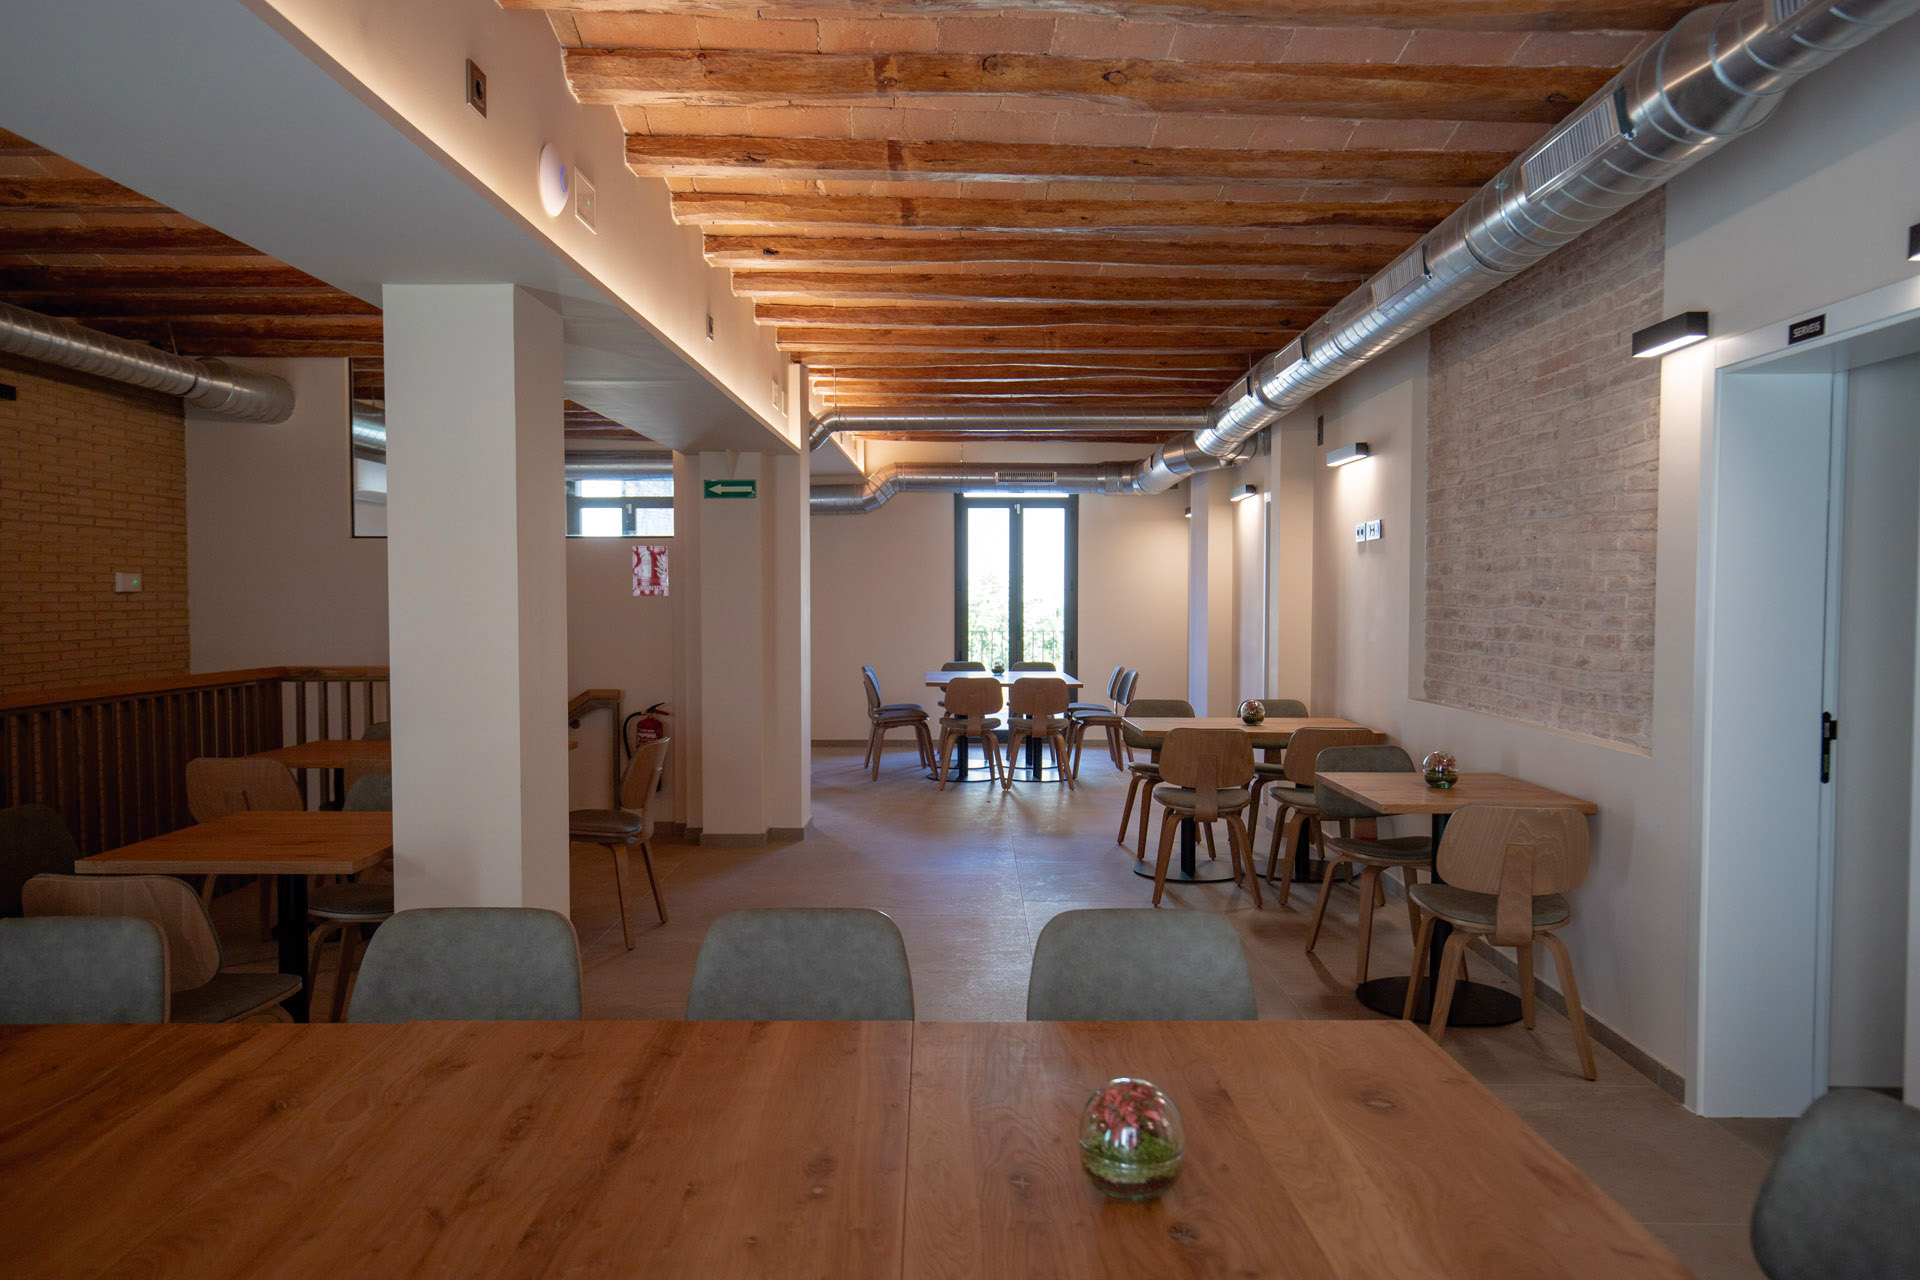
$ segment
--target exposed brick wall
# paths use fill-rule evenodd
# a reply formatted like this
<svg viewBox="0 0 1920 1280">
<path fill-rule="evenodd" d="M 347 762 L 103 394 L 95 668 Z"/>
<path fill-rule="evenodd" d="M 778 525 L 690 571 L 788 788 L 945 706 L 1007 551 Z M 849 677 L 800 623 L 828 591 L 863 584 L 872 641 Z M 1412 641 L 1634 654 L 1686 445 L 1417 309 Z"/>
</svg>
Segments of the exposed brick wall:
<svg viewBox="0 0 1920 1280">
<path fill-rule="evenodd" d="M 1430 342 L 1428 433 L 1424 698 L 1441 703 L 1647 749 L 1651 746 L 1659 381 L 1659 361 L 1630 359 L 1628 334 L 1659 319 L 1663 300 L 1664 195 L 1655 192 L 1531 270 L 1432 328 Z"/>
<path fill-rule="evenodd" d="M 18 399 L 0 401 L 0 691 L 9 694 L 82 683 L 187 672 L 189 659 L 183 412 L 179 400 L 34 364 L 0 358 L 0 383 L 16 387 Z M 143 574 L 142 592 L 117 596 L 112 589 L 115 571 Z"/>
</svg>

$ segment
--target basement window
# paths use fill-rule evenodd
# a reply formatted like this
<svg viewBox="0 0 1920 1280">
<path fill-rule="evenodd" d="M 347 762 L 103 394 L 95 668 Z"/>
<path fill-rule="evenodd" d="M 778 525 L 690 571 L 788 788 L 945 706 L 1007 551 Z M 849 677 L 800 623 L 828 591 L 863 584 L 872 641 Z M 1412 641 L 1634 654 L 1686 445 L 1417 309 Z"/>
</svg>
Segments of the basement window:
<svg viewBox="0 0 1920 1280">
<path fill-rule="evenodd" d="M 567 480 L 568 536 L 589 537 L 670 537 L 674 536 L 673 481 L 671 475 L 638 475 L 597 474 Z"/>
</svg>

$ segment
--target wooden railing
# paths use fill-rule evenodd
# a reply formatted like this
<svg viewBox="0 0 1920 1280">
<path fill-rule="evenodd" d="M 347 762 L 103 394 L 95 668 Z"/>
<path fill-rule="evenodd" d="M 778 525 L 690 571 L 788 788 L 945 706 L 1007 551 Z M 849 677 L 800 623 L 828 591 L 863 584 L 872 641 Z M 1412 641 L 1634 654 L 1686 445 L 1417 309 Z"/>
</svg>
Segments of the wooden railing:
<svg viewBox="0 0 1920 1280">
<path fill-rule="evenodd" d="M 576 729 L 585 715 L 599 708 L 611 711 L 612 771 L 613 804 L 617 805 L 623 774 L 623 718 L 622 713 L 623 689 L 589 689 L 575 696 L 569 703 L 567 713 L 569 726 Z"/>
<path fill-rule="evenodd" d="M 273 667 L 42 691 L 0 700 L 0 806 L 41 802 L 59 811 L 84 853 L 96 853 L 189 825 L 184 779 L 186 762 L 200 756 L 237 756 L 319 738 L 359 736 L 371 722 L 386 717 L 388 672 L 385 667 Z"/>
</svg>

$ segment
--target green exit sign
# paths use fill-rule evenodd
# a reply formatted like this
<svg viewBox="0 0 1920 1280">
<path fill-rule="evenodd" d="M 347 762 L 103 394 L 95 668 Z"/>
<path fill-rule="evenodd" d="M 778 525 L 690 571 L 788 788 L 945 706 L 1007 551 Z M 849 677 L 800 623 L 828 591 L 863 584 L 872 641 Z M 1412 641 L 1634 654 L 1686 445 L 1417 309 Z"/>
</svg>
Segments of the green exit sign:
<svg viewBox="0 0 1920 1280">
<path fill-rule="evenodd" d="M 703 497 L 707 499 L 752 499 L 756 497 L 756 481 L 752 479 L 738 480 L 708 480 L 703 482 Z"/>
</svg>

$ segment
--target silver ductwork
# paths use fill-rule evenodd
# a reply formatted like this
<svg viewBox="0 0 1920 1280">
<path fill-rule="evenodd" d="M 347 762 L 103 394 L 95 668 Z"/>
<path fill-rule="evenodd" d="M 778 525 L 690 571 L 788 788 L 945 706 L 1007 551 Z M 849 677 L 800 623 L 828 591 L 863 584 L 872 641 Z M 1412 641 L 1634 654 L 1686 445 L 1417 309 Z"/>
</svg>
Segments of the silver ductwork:
<svg viewBox="0 0 1920 1280">
<path fill-rule="evenodd" d="M 879 469 L 862 484 L 813 487 L 809 498 L 812 513 L 862 513 L 878 508 L 898 492 L 955 492 L 996 489 L 1018 492 L 1041 490 L 1053 493 L 1123 494 L 1135 491 L 1135 462 L 1123 461 L 1080 464 L 954 463 L 948 464 L 894 464 Z"/>
<path fill-rule="evenodd" d="M 290 385 L 278 377 L 230 369 L 220 361 L 179 356 L 141 343 L 109 335 L 0 301 L 0 351 L 180 398 L 215 413 L 252 422 L 279 423 L 291 416 L 295 400 Z"/>
<path fill-rule="evenodd" d="M 1043 427 L 1063 433 L 1122 430 L 1135 431 L 1198 431 L 1210 423 L 1206 411 L 1156 411 L 1120 408 L 1096 413 L 986 408 L 914 409 L 897 411 L 880 409 L 834 409 L 814 419 L 808 438 L 808 452 L 816 450 L 837 432 L 1015 431 Z"/>
<path fill-rule="evenodd" d="M 1737 0 L 1693 11 L 1434 229 L 1334 307 L 1288 346 L 1268 355 L 1214 401 L 1193 439 L 1163 447 L 1137 464 L 1125 492 L 1163 492 L 1193 473 L 1231 464 L 1255 435 L 1326 387 L 1530 267 L 1618 211 L 1767 120 L 1793 83 L 1920 8 L 1918 0 Z M 896 420 L 922 425 L 930 415 L 898 410 Z M 1043 410 L 1022 415 L 1029 425 L 1052 420 Z M 815 510 L 853 510 L 837 498 Z"/>
<path fill-rule="evenodd" d="M 671 476 L 673 471 L 672 453 L 655 449 L 646 452 L 606 450 L 596 451 L 568 451 L 565 456 L 565 479 L 574 480 L 607 476 L 633 477 L 638 476 Z"/>
</svg>

